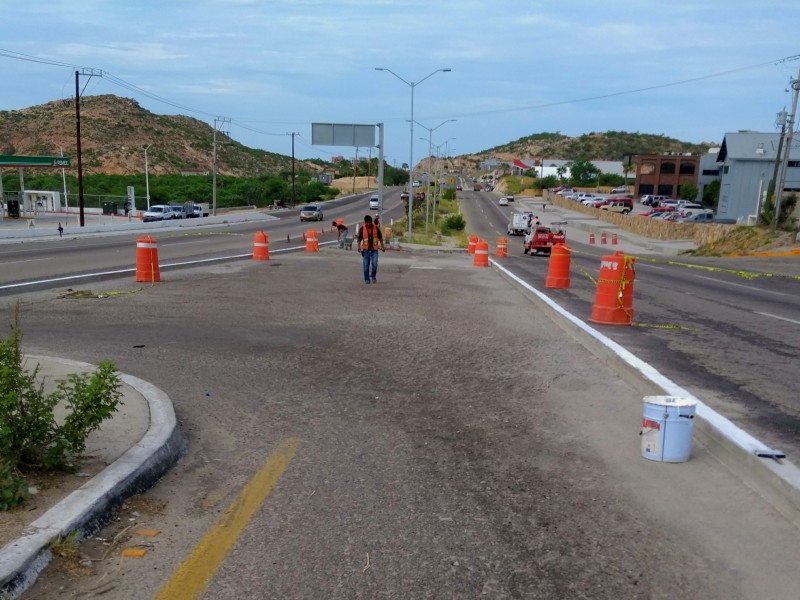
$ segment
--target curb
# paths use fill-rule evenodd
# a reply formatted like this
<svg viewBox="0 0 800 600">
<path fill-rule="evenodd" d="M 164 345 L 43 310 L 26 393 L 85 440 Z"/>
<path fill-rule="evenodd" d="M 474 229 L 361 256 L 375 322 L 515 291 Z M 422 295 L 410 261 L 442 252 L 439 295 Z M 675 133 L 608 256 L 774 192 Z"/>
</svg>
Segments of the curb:
<svg viewBox="0 0 800 600">
<path fill-rule="evenodd" d="M 78 542 L 97 532 L 112 516 L 120 504 L 127 498 L 149 488 L 174 465 L 184 452 L 185 446 L 171 401 L 165 393 L 148 382 L 127 374 L 120 374 L 120 379 L 145 397 L 150 411 L 150 426 L 144 436 L 118 459 L 31 524 L 28 533 L 0 549 L 0 594 L 11 599 L 18 598 L 36 579 L 52 558 L 50 543 L 53 539 L 78 531 Z M 86 368 L 95 365 L 64 359 L 40 356 L 28 356 L 32 360 L 57 362 L 67 366 Z"/>
<path fill-rule="evenodd" d="M 489 264 L 498 270 L 502 276 L 532 295 L 532 301 L 543 308 L 548 317 L 607 365 L 618 370 L 626 380 L 644 395 L 668 395 L 697 400 L 695 432 L 701 443 L 726 467 L 766 500 L 785 518 L 796 527 L 800 527 L 800 468 L 789 460 L 777 461 L 757 457 L 754 452 L 771 449 L 652 367 L 615 342 L 564 309 L 553 300 L 491 259 Z"/>
</svg>

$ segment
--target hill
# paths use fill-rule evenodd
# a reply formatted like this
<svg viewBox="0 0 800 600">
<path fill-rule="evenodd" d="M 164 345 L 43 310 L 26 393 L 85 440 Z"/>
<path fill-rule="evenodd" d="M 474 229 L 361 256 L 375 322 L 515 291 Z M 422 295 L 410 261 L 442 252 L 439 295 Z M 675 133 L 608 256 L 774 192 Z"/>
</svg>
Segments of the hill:
<svg viewBox="0 0 800 600">
<path fill-rule="evenodd" d="M 131 174 L 144 172 L 144 147 L 153 144 L 148 151 L 148 167 L 151 174 L 177 174 L 183 171 L 211 171 L 214 128 L 195 118 L 179 115 L 157 115 L 142 108 L 135 100 L 112 95 L 85 96 L 81 100 L 81 139 L 84 173 Z M 76 163 L 76 124 L 74 99 L 65 99 L 14 111 L 0 111 L 0 154 L 33 155 L 60 155 L 61 150 Z M 291 157 L 246 147 L 218 132 L 217 169 L 220 174 L 247 176 L 274 174 L 291 169 Z M 321 166 L 298 160 L 295 168 L 313 172 L 320 171 Z"/>
<path fill-rule="evenodd" d="M 719 144 L 713 143 L 692 144 L 662 135 L 647 134 L 615 131 L 610 131 L 603 133 L 588 133 L 575 138 L 556 133 L 543 132 L 525 136 L 514 141 L 473 154 L 458 157 L 455 161 L 458 166 L 468 170 L 478 169 L 481 161 L 490 158 L 511 161 L 516 158 L 523 159 L 539 158 L 569 160 L 598 160 L 621 161 L 624 155 L 651 154 L 662 154 L 667 152 L 703 154 L 710 148 Z"/>
</svg>

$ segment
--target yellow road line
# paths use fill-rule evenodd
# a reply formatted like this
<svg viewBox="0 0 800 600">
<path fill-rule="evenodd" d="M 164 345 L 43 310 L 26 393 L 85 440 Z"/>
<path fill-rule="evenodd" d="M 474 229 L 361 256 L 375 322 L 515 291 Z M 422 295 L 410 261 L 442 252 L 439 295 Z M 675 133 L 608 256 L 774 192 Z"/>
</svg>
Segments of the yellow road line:
<svg viewBox="0 0 800 600">
<path fill-rule="evenodd" d="M 155 597 L 155 600 L 192 600 L 199 597 L 252 517 L 267 497 L 293 458 L 300 444 L 300 439 L 290 438 L 282 443 L 229 506 L 214 526 L 201 540 Z"/>
</svg>

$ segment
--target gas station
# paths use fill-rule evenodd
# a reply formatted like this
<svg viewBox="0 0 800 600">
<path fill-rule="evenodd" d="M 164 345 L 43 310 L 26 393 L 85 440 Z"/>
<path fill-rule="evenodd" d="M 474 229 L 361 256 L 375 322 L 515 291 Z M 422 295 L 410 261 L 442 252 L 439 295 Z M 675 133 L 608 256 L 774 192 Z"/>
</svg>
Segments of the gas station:
<svg viewBox="0 0 800 600">
<path fill-rule="evenodd" d="M 69 157 L 59 156 L 34 156 L 0 155 L 0 169 L 7 168 L 15 168 L 19 170 L 20 191 L 7 195 L 16 197 L 6 199 L 6 194 L 3 189 L 3 181 L 0 175 L 0 218 L 22 218 L 35 215 L 39 212 L 60 212 L 66 208 L 66 204 L 62 205 L 61 192 L 25 190 L 23 169 L 27 168 L 46 169 L 64 169 L 70 167 L 71 162 Z"/>
</svg>

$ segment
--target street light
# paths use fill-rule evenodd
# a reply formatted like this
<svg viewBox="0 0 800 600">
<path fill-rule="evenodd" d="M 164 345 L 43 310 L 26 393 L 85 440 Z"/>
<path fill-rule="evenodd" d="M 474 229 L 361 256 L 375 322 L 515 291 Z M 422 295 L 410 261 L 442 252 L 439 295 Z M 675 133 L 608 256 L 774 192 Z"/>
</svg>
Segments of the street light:
<svg viewBox="0 0 800 600">
<path fill-rule="evenodd" d="M 451 68 L 439 68 L 430 73 L 417 82 L 410 82 L 397 74 L 390 69 L 376 67 L 375 70 L 388 72 L 407 85 L 411 88 L 411 104 L 410 127 L 409 191 L 408 224 L 408 238 L 411 242 L 412 230 L 413 188 L 413 175 L 414 165 L 413 161 L 414 109 L 414 93 L 415 87 L 438 72 L 450 72 Z"/>
<path fill-rule="evenodd" d="M 144 149 L 145 163 L 146 192 L 146 203 L 147 209 L 149 212 L 150 206 L 149 181 L 148 157 L 147 153 L 152 144 L 148 144 Z"/>
<path fill-rule="evenodd" d="M 429 128 L 418 122 L 416 123 L 428 131 L 429 135 L 428 139 L 429 143 L 428 178 L 430 179 L 432 168 L 432 132 L 450 122 L 456 122 L 456 119 L 447 119 L 435 127 Z M 426 196 L 426 209 L 425 232 L 428 233 L 429 207 L 429 200 Z M 434 191 L 435 189 L 435 183 L 434 185 Z M 435 204 L 434 209 L 435 211 Z"/>
</svg>

